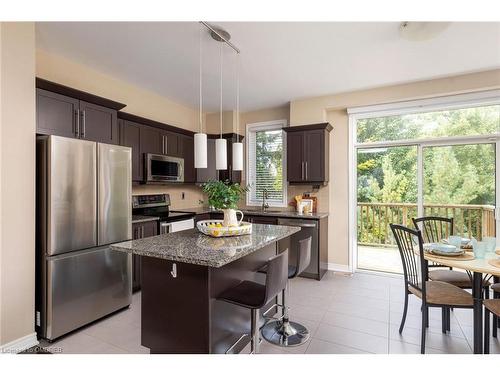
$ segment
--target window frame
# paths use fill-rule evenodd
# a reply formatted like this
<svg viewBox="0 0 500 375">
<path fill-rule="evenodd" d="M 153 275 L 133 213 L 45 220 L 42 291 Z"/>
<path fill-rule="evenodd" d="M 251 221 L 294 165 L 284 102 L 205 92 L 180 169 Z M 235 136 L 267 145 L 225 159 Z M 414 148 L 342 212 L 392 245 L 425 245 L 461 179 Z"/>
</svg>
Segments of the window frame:
<svg viewBox="0 0 500 375">
<path fill-rule="evenodd" d="M 500 133 L 485 135 L 475 135 L 433 138 L 410 139 L 390 141 L 364 142 L 358 142 L 357 135 L 357 121 L 361 119 L 410 114 L 484 106 L 500 104 L 500 89 L 489 90 L 459 94 L 433 97 L 429 98 L 359 107 L 347 108 L 349 145 L 348 152 L 349 173 L 348 180 L 349 187 L 348 198 L 349 212 L 348 216 L 349 228 L 348 246 L 349 250 L 349 272 L 357 272 L 357 196 L 357 149 L 403 146 L 410 146 L 414 145 L 418 147 L 418 190 L 417 203 L 419 216 L 423 216 L 423 177 L 422 173 L 423 167 L 423 148 L 427 146 L 447 146 L 482 143 L 495 143 L 497 154 L 500 155 Z M 500 217 L 500 173 L 496 174 L 496 208 L 495 217 Z M 497 171 L 500 171 L 500 157 L 496 156 Z M 496 231 L 500 234 L 500 220 L 496 220 Z M 500 245 L 500 236 L 497 236 L 497 245 Z"/>
<path fill-rule="evenodd" d="M 260 131 L 281 129 L 286 128 L 288 124 L 286 119 L 279 119 L 281 120 L 276 120 L 246 124 L 246 134 L 245 146 L 246 150 L 245 154 L 246 162 L 246 174 L 245 172 L 246 183 L 252 185 L 253 181 L 250 175 L 251 171 L 249 166 L 250 156 L 250 133 Z M 283 134 L 283 143 L 282 172 L 283 186 L 282 190 L 283 194 L 283 198 L 281 202 L 273 201 L 267 201 L 270 207 L 287 207 L 288 203 L 287 186 L 288 186 L 287 175 L 287 155 L 286 132 L 282 130 Z M 259 206 L 263 203 L 260 201 L 252 200 L 251 195 L 251 189 L 246 194 L 246 206 Z"/>
</svg>

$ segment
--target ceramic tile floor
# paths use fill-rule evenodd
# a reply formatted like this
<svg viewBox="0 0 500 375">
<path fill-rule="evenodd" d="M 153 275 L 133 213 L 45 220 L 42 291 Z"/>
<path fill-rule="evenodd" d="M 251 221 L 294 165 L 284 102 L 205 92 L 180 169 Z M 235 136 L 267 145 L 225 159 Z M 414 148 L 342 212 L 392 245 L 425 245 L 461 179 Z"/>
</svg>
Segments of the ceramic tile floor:
<svg viewBox="0 0 500 375">
<path fill-rule="evenodd" d="M 262 353 L 274 354 L 325 353 L 335 354 L 390 353 L 420 353 L 420 300 L 411 295 L 406 325 L 402 335 L 398 333 L 404 298 L 402 278 L 398 277 L 360 273 L 350 276 L 328 272 L 321 282 L 300 278 L 291 281 L 290 311 L 291 319 L 302 323 L 310 329 L 311 338 L 305 345 L 285 349 L 271 345 L 263 341 L 260 348 Z M 64 353 L 149 353 L 148 349 L 140 345 L 140 293 L 135 293 L 130 308 L 78 331 L 51 344 L 42 341 L 41 346 Z M 472 341 L 472 310 L 455 309 L 452 314 L 451 332 L 445 335 L 441 333 L 441 309 L 430 309 L 430 327 L 427 334 L 427 353 L 471 353 Z M 492 337 L 491 352 L 500 354 L 500 342 Z"/>
</svg>

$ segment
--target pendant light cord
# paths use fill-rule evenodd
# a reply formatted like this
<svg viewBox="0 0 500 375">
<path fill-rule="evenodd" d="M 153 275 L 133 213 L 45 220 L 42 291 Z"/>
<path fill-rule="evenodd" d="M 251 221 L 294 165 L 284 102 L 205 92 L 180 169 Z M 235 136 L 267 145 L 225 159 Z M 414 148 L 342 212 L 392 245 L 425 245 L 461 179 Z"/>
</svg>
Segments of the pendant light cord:
<svg viewBox="0 0 500 375">
<path fill-rule="evenodd" d="M 223 119 L 223 43 L 221 43 L 220 46 L 220 138 L 222 139 Z"/>
<path fill-rule="evenodd" d="M 237 133 L 237 143 L 239 143 L 239 132 L 240 112 L 239 108 L 240 92 L 240 55 L 238 52 L 237 57 L 237 86 L 236 107 L 236 113 L 237 119 L 236 117 Z"/>
<path fill-rule="evenodd" d="M 200 24 L 199 31 L 199 115 L 200 129 L 200 133 L 203 133 L 203 114 L 202 110 L 203 106 L 202 95 L 202 57 L 203 59 L 202 50 L 202 28 Z"/>
</svg>

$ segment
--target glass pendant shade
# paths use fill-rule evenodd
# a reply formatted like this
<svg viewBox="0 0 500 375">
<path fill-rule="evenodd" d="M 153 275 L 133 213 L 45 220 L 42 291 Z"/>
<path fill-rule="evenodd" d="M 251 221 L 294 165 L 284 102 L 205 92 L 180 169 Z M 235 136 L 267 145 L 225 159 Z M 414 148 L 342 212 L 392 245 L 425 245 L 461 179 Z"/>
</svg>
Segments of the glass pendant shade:
<svg viewBox="0 0 500 375">
<path fill-rule="evenodd" d="M 227 143 L 226 139 L 220 138 L 216 140 L 216 170 L 223 170 L 227 169 Z"/>
<path fill-rule="evenodd" d="M 243 144 L 240 142 L 236 142 L 232 144 L 232 166 L 234 171 L 242 171 L 243 169 Z"/>
<path fill-rule="evenodd" d="M 207 135 L 203 133 L 196 133 L 194 136 L 194 152 L 195 164 L 195 168 L 207 168 Z"/>
</svg>

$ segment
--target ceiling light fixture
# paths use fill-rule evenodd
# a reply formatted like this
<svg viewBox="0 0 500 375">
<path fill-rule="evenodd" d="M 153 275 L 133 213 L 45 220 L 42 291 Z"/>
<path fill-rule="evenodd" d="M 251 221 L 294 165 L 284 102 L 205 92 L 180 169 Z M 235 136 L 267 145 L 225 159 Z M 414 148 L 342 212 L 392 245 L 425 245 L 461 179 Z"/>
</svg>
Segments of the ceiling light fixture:
<svg viewBox="0 0 500 375">
<path fill-rule="evenodd" d="M 223 170 L 227 169 L 227 141 L 223 137 L 223 43 L 220 46 L 220 138 L 216 140 L 216 170 Z"/>
<path fill-rule="evenodd" d="M 239 106 L 239 100 L 240 82 L 239 78 L 240 70 L 240 54 L 238 54 L 237 59 L 236 95 L 236 134 L 237 140 L 232 146 L 232 167 L 234 171 L 243 171 L 243 145 L 240 141 L 239 128 L 240 117 Z"/>
<path fill-rule="evenodd" d="M 227 169 L 227 141 L 223 137 L 223 46 L 225 44 L 232 48 L 238 55 L 238 64 L 240 51 L 233 43 L 230 42 L 231 35 L 226 31 L 219 28 L 215 28 L 207 23 L 202 21 L 199 22 L 208 29 L 212 38 L 221 43 L 220 50 L 220 138 L 216 140 L 216 170 L 223 170 Z M 232 148 L 233 156 L 233 170 L 240 171 L 243 169 L 243 144 L 239 140 L 239 67 L 238 65 L 237 85 L 236 111 L 237 123 L 237 142 L 234 143 Z"/>
<path fill-rule="evenodd" d="M 194 150 L 195 168 L 207 168 L 207 134 L 203 133 L 203 110 L 202 87 L 202 29 L 200 25 L 199 30 L 199 121 L 200 131 L 194 135 Z"/>
</svg>

